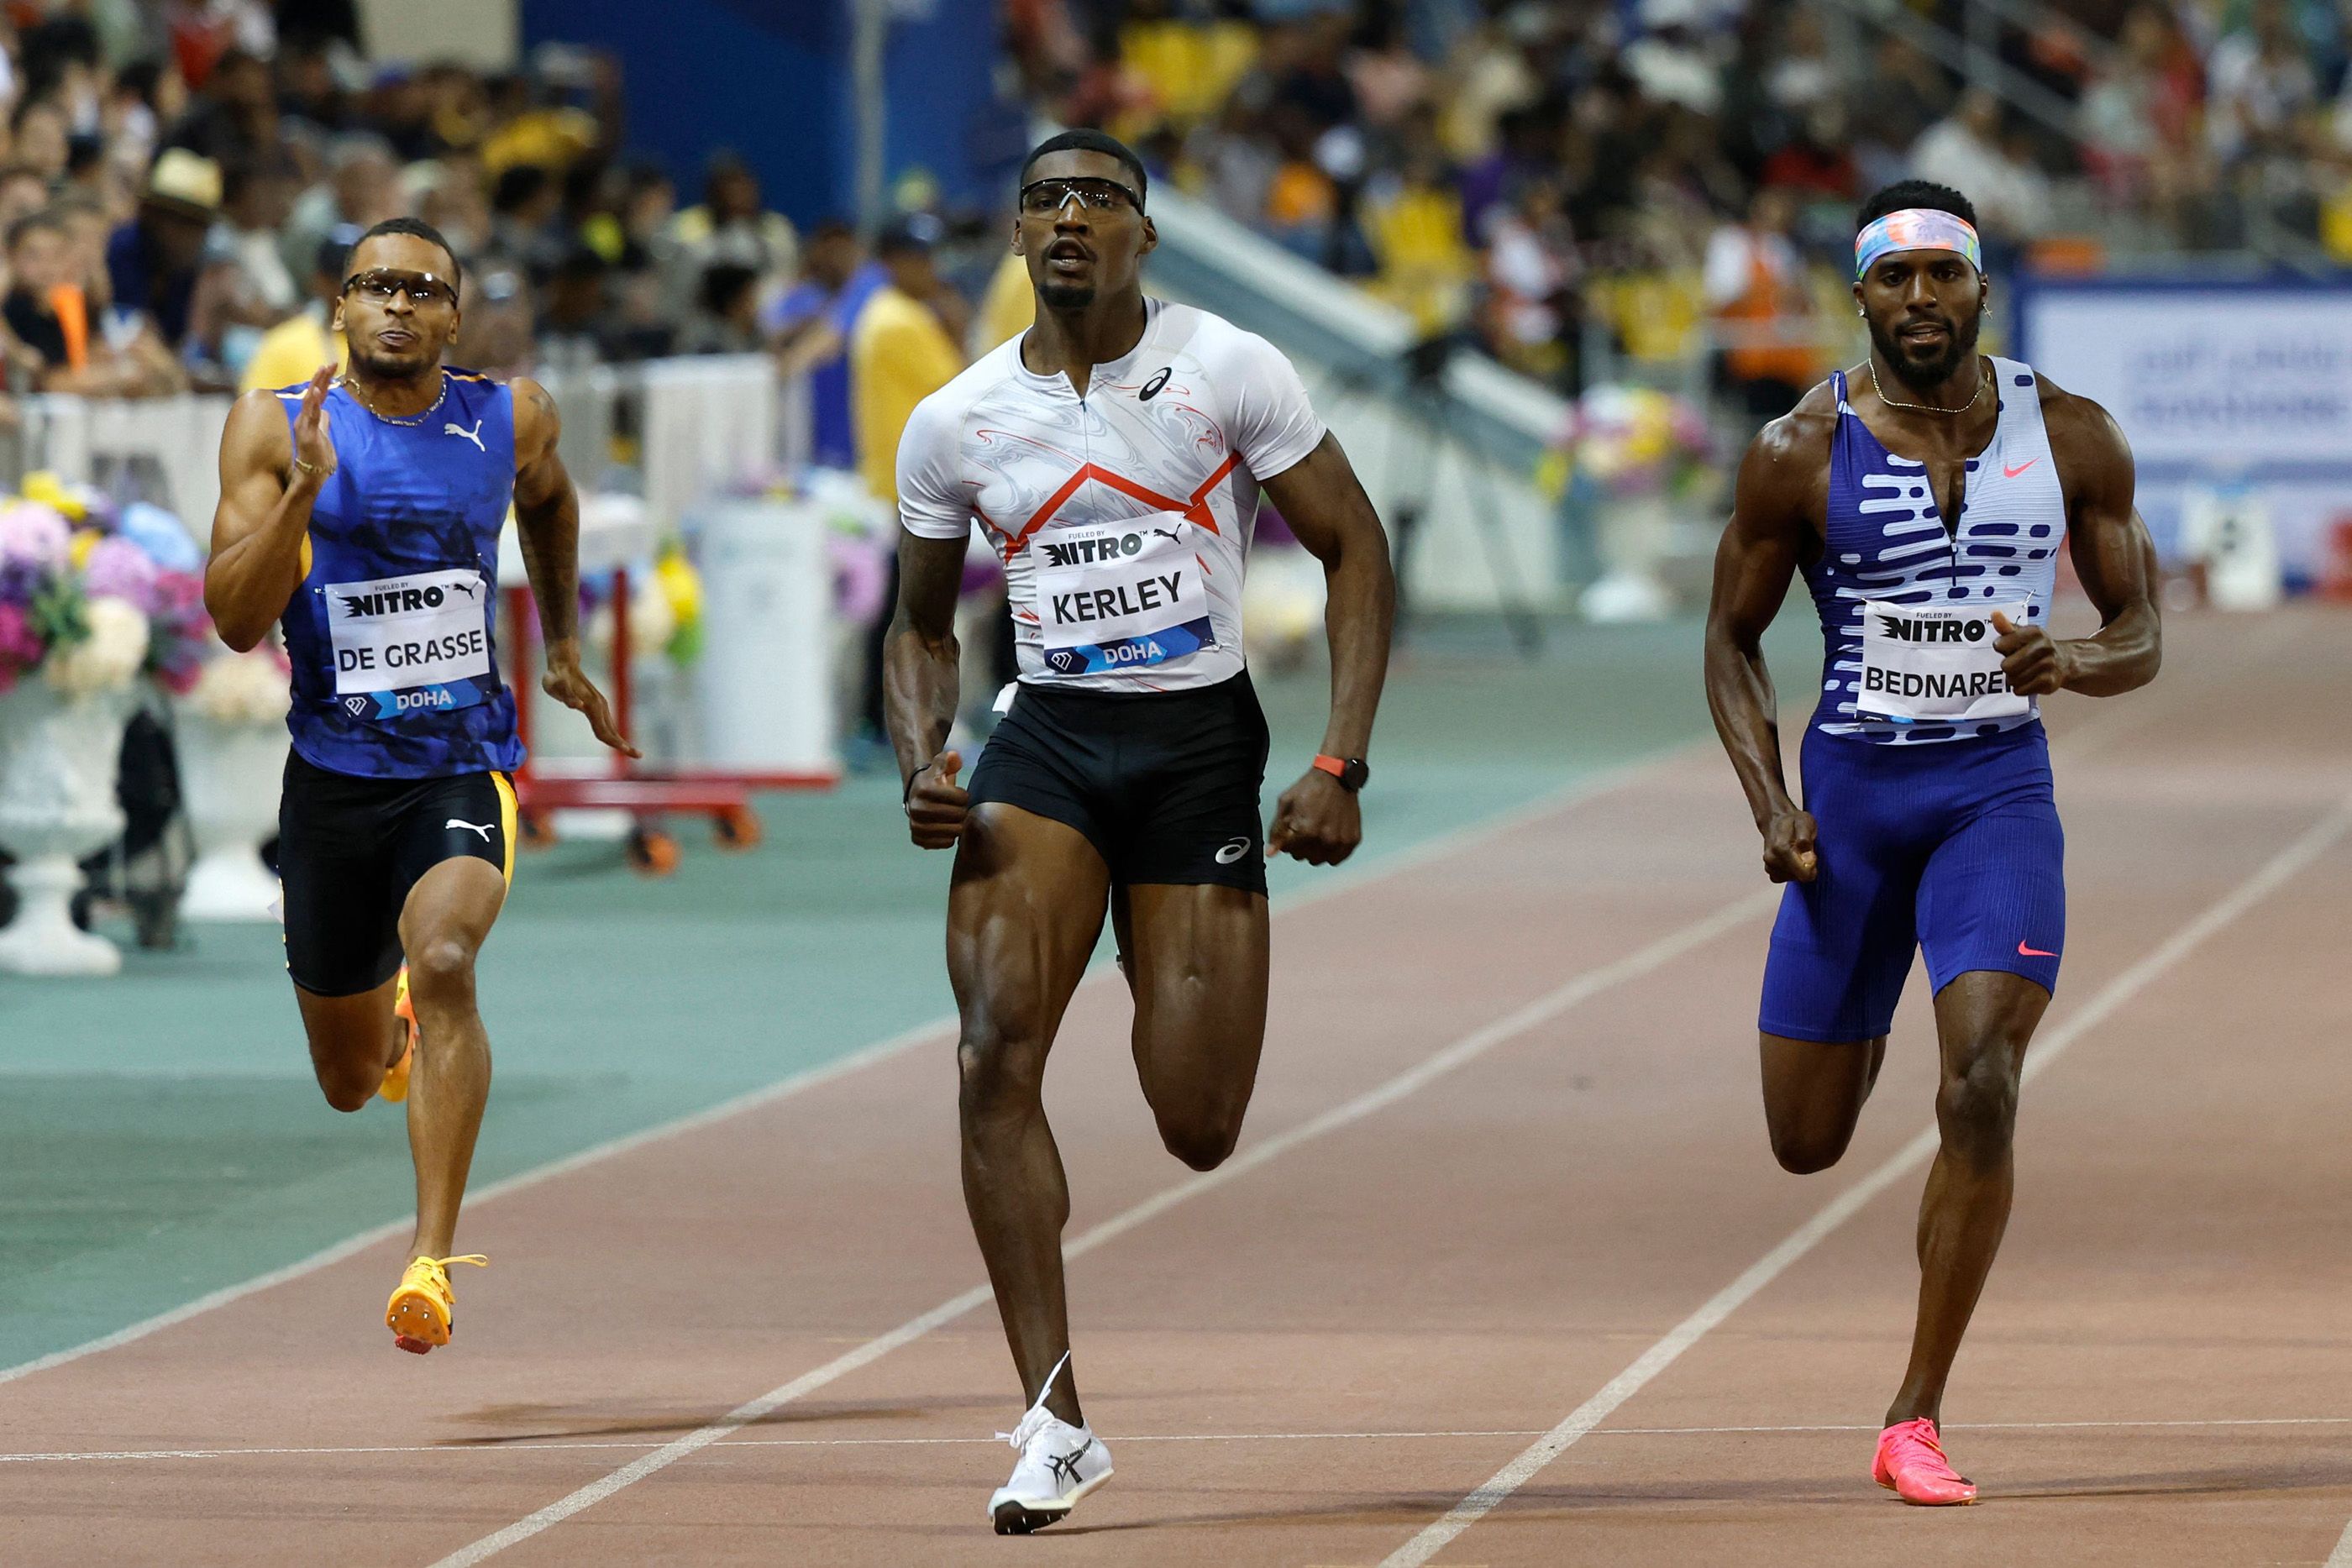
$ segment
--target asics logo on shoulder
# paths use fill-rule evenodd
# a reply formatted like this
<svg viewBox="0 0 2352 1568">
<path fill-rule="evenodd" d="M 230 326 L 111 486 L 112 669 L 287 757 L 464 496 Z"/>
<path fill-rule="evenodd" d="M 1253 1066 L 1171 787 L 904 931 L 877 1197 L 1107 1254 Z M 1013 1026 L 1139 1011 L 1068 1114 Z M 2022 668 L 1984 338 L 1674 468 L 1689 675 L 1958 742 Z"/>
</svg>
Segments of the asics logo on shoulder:
<svg viewBox="0 0 2352 1568">
<path fill-rule="evenodd" d="M 486 454 L 486 448 L 480 434 L 484 421 L 478 418 L 472 430 L 468 430 L 453 422 L 445 422 L 443 434 L 459 436 L 471 442 Z"/>
<path fill-rule="evenodd" d="M 1148 402 L 1157 396 L 1169 382 L 1172 366 L 1164 366 L 1145 382 L 1139 392 L 1139 402 Z"/>
</svg>

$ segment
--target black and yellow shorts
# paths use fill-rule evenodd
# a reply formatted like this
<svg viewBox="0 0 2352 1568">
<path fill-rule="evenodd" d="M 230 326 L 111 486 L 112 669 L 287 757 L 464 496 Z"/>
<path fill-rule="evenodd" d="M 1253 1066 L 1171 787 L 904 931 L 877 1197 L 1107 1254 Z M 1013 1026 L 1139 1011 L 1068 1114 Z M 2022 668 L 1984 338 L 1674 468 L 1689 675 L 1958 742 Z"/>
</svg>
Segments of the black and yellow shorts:
<svg viewBox="0 0 2352 1568">
<path fill-rule="evenodd" d="M 434 866 L 460 856 L 487 860 L 511 881 L 518 811 L 512 781 L 502 772 L 478 772 L 421 779 L 365 778 L 332 772 L 308 762 L 297 752 L 288 758 L 280 810 L 279 871 L 283 890 L 288 970 L 299 989 L 329 998 L 373 991 L 394 977 L 403 960 L 397 924 L 409 892 Z"/>
</svg>

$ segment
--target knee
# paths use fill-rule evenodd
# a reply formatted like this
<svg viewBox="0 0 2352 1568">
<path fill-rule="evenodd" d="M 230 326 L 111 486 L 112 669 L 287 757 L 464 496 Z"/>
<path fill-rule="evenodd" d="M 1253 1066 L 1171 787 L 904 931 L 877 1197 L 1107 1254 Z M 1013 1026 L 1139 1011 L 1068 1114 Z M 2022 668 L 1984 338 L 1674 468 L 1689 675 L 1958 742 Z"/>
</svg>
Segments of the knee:
<svg viewBox="0 0 2352 1568">
<path fill-rule="evenodd" d="M 2017 1075 L 2010 1064 L 2010 1053 L 1997 1045 L 1976 1051 L 1964 1071 L 1945 1077 L 1937 1098 L 1938 1121 L 1945 1149 L 1976 1164 L 1993 1164 L 2007 1156 L 2012 1145 L 2018 1099 Z"/>
<path fill-rule="evenodd" d="M 381 1073 L 374 1082 L 362 1082 L 354 1075 L 339 1072 L 331 1075 L 322 1072 L 320 1076 L 320 1086 L 328 1103 L 336 1111 L 348 1113 L 362 1110 L 372 1101 L 382 1082 Z"/>
<path fill-rule="evenodd" d="M 1833 1166 L 1841 1159 L 1848 1142 L 1848 1133 L 1827 1137 L 1812 1131 L 1775 1126 L 1769 1129 L 1773 1155 L 1784 1170 L 1798 1175 L 1816 1174 Z"/>
<path fill-rule="evenodd" d="M 407 955 L 411 990 L 419 1004 L 429 1007 L 459 1004 L 471 998 L 474 984 L 475 949 L 466 943 L 448 937 L 436 937 L 424 942 Z"/>
<path fill-rule="evenodd" d="M 958 1046 L 961 1117 L 969 1129 L 1025 1116 L 1040 1104 L 1045 1051 L 1042 1043 L 991 1027 L 967 1028 Z"/>
<path fill-rule="evenodd" d="M 1193 1170 L 1204 1172 L 1217 1168 L 1230 1156 L 1238 1142 L 1242 1118 L 1238 1113 L 1173 1118 L 1163 1116 L 1158 1120 L 1165 1149 Z"/>
</svg>

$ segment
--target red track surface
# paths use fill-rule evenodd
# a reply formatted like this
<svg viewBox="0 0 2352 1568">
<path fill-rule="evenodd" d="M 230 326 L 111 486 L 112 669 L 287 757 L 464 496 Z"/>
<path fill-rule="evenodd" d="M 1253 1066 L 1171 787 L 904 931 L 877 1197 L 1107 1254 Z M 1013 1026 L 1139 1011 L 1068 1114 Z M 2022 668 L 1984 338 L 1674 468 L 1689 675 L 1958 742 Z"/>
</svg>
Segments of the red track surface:
<svg viewBox="0 0 2352 1568">
<path fill-rule="evenodd" d="M 992 1309 L 951 1319 L 509 1548 L 499 1563 L 1377 1563 L 1397 1552 L 1928 1123 L 1934 1057 L 1917 976 L 1864 1129 L 1837 1171 L 1800 1180 L 1771 1165 L 1756 1098 L 1752 1019 L 1766 929 L 1753 838 L 1720 760 L 1697 753 L 1515 830 L 1277 918 L 1273 1033 L 1240 1168 L 1087 1248 L 1071 1270 L 1087 1407 L 1119 1472 L 1069 1523 L 1027 1542 L 989 1536 L 982 1508 L 1012 1457 L 984 1439 L 1020 1413 Z M 2324 1563 L 2352 1514 L 2352 1332 L 2342 1306 L 2352 1247 L 2352 1012 L 2343 956 L 2352 839 L 2339 837 L 2206 940 L 2126 985 L 2025 1093 L 2018 1213 L 1947 1405 L 1948 1446 L 1987 1500 L 1970 1511 L 1907 1511 L 1868 1482 L 1872 1431 L 1901 1369 L 1911 1311 L 1915 1168 L 1807 1252 L 1434 1559 L 1444 1563 Z M 434 1563 L 970 1290 L 981 1277 L 956 1191 L 950 1044 L 945 1037 L 786 1099 L 481 1205 L 465 1234 L 497 1267 L 463 1277 L 456 1344 L 422 1361 L 396 1354 L 376 1322 L 399 1257 L 383 1247 L 121 1347 L 0 1386 L 5 1448 L 54 1457 L 0 1464 L 0 1557 L 11 1563 Z M 2342 807 L 2352 786 L 2352 624 L 2302 610 L 2259 622 L 2186 622 L 2158 687 L 2113 704 L 2062 703 L 2052 718 L 2074 889 L 2065 977 L 2044 1037 Z M 1097 980 L 1073 1008 L 1048 1094 L 1077 1204 L 1071 1239 L 1192 1178 L 1159 1151 L 1125 1056 L 1123 996 Z M 1487 1027 L 1547 997 L 1549 1014 L 1515 1031 Z M 1398 1079 L 1457 1044 L 1453 1070 Z"/>
</svg>

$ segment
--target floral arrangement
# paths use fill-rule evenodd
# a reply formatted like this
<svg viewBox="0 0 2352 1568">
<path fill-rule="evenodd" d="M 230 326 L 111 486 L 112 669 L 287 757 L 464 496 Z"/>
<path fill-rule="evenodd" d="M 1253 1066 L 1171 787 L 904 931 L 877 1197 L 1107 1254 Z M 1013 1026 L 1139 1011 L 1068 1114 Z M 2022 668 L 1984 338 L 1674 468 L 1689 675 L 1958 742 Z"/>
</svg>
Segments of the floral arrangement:
<svg viewBox="0 0 2352 1568">
<path fill-rule="evenodd" d="M 702 581 L 678 540 L 666 544 L 648 569 L 642 561 L 631 573 L 629 627 L 633 653 L 639 658 L 656 649 L 679 665 L 690 665 L 698 655 L 702 642 Z M 610 571 L 583 576 L 581 586 L 586 647 L 598 657 L 610 657 L 614 630 L 611 605 L 616 578 Z"/>
<path fill-rule="evenodd" d="M 26 477 L 21 496 L 0 501 L 0 693 L 36 670 L 55 690 L 74 697 L 122 688 L 143 672 L 174 693 L 190 690 L 215 640 L 202 603 L 201 558 L 194 542 L 171 513 L 142 502 L 118 508 L 100 493 L 38 472 Z"/>
<path fill-rule="evenodd" d="M 1687 496 L 1712 481 L 1715 443 L 1704 413 L 1685 401 L 1655 389 L 1604 383 L 1587 390 L 1577 401 L 1548 468 L 1555 488 L 1580 483 L 1613 497 L 1659 495 Z"/>
<path fill-rule="evenodd" d="M 202 663 L 185 696 L 186 705 L 203 717 L 225 727 L 269 725 L 284 719 L 290 706 L 290 661 L 274 643 L 266 643 L 243 654 L 226 653 Z"/>
</svg>

